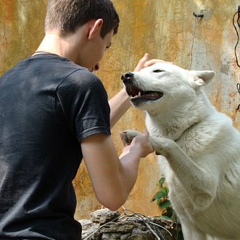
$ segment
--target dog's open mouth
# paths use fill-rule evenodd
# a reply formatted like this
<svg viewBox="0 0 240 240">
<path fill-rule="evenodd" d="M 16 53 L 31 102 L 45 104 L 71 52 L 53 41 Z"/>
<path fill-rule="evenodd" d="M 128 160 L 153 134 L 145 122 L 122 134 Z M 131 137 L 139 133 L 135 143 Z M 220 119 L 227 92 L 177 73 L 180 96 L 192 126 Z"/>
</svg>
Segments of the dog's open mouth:
<svg viewBox="0 0 240 240">
<path fill-rule="evenodd" d="M 163 95 L 163 92 L 149 91 L 143 91 L 140 89 L 134 86 L 127 85 L 126 88 L 126 90 L 131 99 L 132 102 L 141 100 L 144 101 L 152 101 L 160 99 Z"/>
</svg>

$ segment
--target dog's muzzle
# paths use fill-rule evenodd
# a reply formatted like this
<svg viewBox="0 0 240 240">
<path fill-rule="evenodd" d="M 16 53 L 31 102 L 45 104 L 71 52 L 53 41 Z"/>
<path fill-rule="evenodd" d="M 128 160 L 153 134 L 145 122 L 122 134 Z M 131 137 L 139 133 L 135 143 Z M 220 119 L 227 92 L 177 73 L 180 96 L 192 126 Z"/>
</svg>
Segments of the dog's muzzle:
<svg viewBox="0 0 240 240">
<path fill-rule="evenodd" d="M 127 73 L 123 75 L 122 76 L 121 78 L 124 84 L 126 84 L 134 79 L 134 74 L 130 72 Z"/>
<path fill-rule="evenodd" d="M 163 92 L 157 92 L 149 90 L 143 90 L 139 88 L 137 82 L 135 78 L 134 73 L 130 72 L 127 73 L 121 76 L 121 78 L 125 86 L 126 90 L 126 91 L 131 99 L 132 103 L 133 103 L 136 105 L 140 104 L 140 103 L 148 101 L 152 101 L 160 99 L 163 95 Z"/>
<path fill-rule="evenodd" d="M 140 93 L 142 91 L 136 86 L 135 85 L 135 78 L 133 73 L 129 72 L 125 74 L 121 76 L 121 78 L 125 86 L 126 90 L 126 91 L 130 97 L 134 97 Z"/>
</svg>

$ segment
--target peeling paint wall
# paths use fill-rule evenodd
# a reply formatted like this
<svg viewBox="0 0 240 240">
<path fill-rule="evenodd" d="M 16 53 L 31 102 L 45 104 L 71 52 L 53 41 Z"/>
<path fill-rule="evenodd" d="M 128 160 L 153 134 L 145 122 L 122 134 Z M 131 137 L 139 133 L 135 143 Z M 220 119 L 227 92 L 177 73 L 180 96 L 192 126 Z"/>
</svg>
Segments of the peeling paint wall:
<svg viewBox="0 0 240 240">
<path fill-rule="evenodd" d="M 33 53 L 38 46 L 42 37 L 44 36 L 44 24 L 45 12 L 47 0 L 1 0 L 0 3 L 0 75 L 15 65 L 21 60 L 27 57 Z"/>
<path fill-rule="evenodd" d="M 232 117 L 235 126 L 240 129 L 238 105 L 240 101 L 240 96 L 235 85 L 240 82 L 239 75 L 240 69 L 237 65 L 234 50 L 237 40 L 237 36 L 233 26 L 233 16 L 237 10 L 239 4 L 237 0 L 173 0 L 169 1 L 161 0 L 113 0 L 121 19 L 121 24 L 118 35 L 114 37 L 112 47 L 107 53 L 101 65 L 101 70 L 96 74 L 102 79 L 110 97 L 117 93 L 122 87 L 121 76 L 125 71 L 133 70 L 139 59 L 147 52 L 154 58 L 158 58 L 173 62 L 182 67 L 195 70 L 210 69 L 216 72 L 214 80 L 206 86 L 206 90 L 212 102 L 217 109 Z M 0 5 L 0 76 L 19 61 L 31 55 L 36 49 L 44 34 L 44 22 L 47 0 L 1 0 Z M 152 155 L 142 161 L 140 166 L 139 177 L 129 199 L 123 207 L 147 215 L 158 215 L 160 212 L 155 203 L 149 202 L 157 189 L 156 185 L 160 175 L 155 155 Z M 90 212 L 101 207 L 95 198 L 87 172 L 84 164 L 83 164 L 74 183 L 78 200 L 78 205 L 76 214 L 77 218 L 89 217 Z M 144 114 L 135 109 L 130 109 L 113 130 L 113 137 L 117 148 L 120 154 L 122 146 L 119 136 L 119 132 L 133 128 L 141 131 L 145 129 L 144 120 Z M 203 18 L 194 17 L 194 14 L 204 14 Z M 240 57 L 240 48 L 236 49 Z"/>
</svg>

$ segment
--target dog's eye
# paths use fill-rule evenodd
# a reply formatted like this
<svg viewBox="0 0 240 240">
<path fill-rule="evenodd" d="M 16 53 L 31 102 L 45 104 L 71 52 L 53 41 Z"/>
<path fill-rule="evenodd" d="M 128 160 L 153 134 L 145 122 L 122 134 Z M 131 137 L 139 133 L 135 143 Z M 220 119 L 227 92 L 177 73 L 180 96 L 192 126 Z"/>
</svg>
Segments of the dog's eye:
<svg viewBox="0 0 240 240">
<path fill-rule="evenodd" d="M 155 73 L 163 72 L 165 71 L 160 69 L 156 69 L 152 71 Z"/>
</svg>

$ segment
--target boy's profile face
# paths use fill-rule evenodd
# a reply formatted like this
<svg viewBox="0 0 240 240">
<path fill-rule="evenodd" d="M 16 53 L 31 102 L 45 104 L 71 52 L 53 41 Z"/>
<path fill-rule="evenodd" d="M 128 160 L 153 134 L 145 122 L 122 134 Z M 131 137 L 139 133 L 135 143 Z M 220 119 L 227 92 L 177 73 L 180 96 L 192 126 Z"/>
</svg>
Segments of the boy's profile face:
<svg viewBox="0 0 240 240">
<path fill-rule="evenodd" d="M 95 44 L 96 44 L 93 50 L 93 53 L 92 58 L 93 64 L 91 68 L 89 69 L 92 71 L 96 71 L 100 69 L 99 63 L 104 56 L 105 52 L 110 48 L 112 44 L 112 39 L 114 35 L 112 30 L 103 38 L 99 35 L 96 40 Z"/>
</svg>

